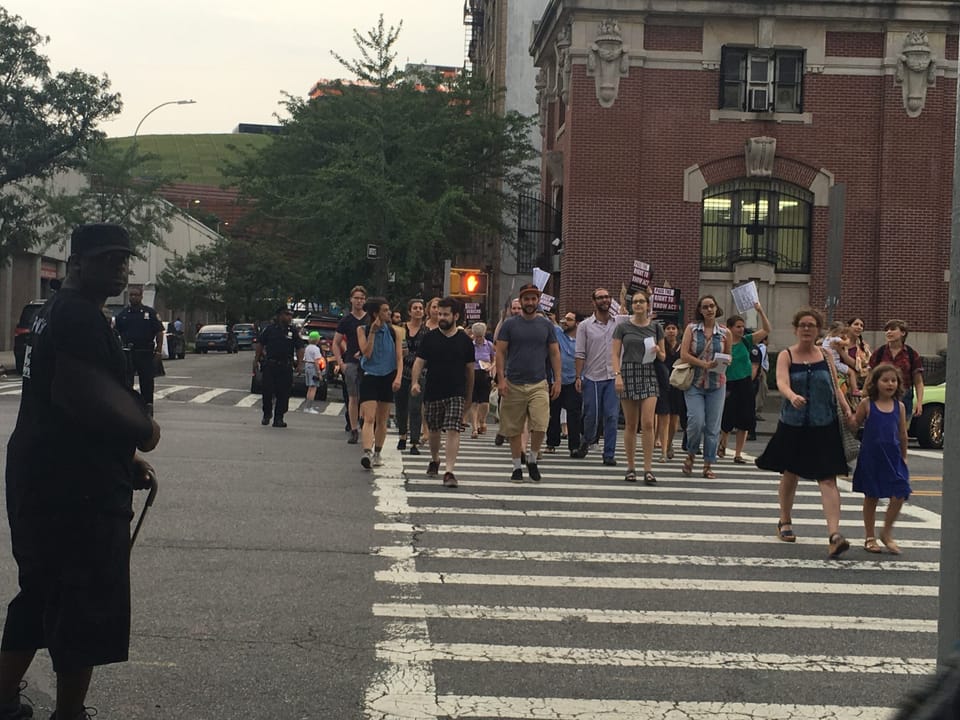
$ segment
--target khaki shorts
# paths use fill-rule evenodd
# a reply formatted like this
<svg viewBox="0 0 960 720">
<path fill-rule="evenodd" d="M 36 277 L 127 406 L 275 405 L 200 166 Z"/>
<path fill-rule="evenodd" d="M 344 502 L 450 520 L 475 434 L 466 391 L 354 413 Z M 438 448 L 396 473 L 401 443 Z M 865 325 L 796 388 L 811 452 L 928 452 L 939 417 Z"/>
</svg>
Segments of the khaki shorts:
<svg viewBox="0 0 960 720">
<path fill-rule="evenodd" d="M 505 437 L 513 437 L 522 434 L 525 421 L 528 421 L 528 430 L 536 432 L 545 432 L 549 424 L 550 404 L 548 385 L 546 381 L 534 384 L 515 385 L 507 381 L 508 391 L 506 396 L 501 396 L 499 402 L 499 433 Z"/>
</svg>

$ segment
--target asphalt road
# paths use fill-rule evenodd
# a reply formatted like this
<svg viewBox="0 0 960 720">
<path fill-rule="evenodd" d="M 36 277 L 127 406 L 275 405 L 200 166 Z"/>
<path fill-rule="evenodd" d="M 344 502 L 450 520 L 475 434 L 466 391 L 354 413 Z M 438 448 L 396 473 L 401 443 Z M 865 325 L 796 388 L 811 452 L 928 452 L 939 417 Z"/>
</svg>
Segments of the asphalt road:
<svg viewBox="0 0 960 720">
<path fill-rule="evenodd" d="M 801 485 L 794 517 L 799 541 L 791 545 L 775 540 L 776 476 L 723 460 L 714 481 L 681 476 L 678 460 L 654 466 L 661 483 L 655 488 L 625 484 L 621 468 L 602 468 L 597 457 L 545 456 L 542 484 L 508 484 L 509 460 L 489 436 L 465 441 L 457 471 L 462 486 L 451 492 L 424 475 L 427 457 L 400 456 L 388 442 L 384 466 L 371 473 L 360 469 L 358 447 L 345 445 L 340 404 L 324 405 L 325 416 L 289 415 L 287 430 L 260 427 L 257 399 L 249 394 L 250 352 L 233 355 L 202 355 L 167 363 L 156 406 L 164 441 L 152 455 L 162 486 L 133 556 L 134 615 L 131 662 L 98 670 L 89 702 L 100 709 L 99 718 L 310 718 L 549 718 L 794 719 L 818 717 L 879 719 L 932 664 L 935 654 L 942 461 L 934 451 L 910 455 L 916 493 L 898 525 L 903 557 L 863 552 L 858 497 L 844 484 L 843 528 L 854 545 L 841 562 L 825 560 L 825 533 L 815 484 Z M 54 680 L 43 657 L 29 675 L 29 693 L 41 708 L 50 708 Z M 9 434 L 17 411 L 17 383 L 0 384 L 0 430 Z M 0 589 L 12 594 L 16 578 L 6 531 L 0 531 Z M 766 441 L 763 433 L 746 451 L 758 455 Z"/>
</svg>

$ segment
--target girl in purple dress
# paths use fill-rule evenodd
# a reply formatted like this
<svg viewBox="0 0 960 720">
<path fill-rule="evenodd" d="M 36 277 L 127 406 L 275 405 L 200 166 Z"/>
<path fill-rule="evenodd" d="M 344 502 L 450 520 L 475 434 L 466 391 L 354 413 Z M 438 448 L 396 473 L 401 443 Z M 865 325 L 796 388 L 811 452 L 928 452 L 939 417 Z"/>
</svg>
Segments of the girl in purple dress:
<svg viewBox="0 0 960 720">
<path fill-rule="evenodd" d="M 903 393 L 900 371 L 892 364 L 884 363 L 875 367 L 868 376 L 864 390 L 869 401 L 859 404 L 854 419 L 850 422 L 851 428 L 863 426 L 861 448 L 853 479 L 853 490 L 864 494 L 863 515 L 866 538 L 864 548 L 871 553 L 882 553 L 875 536 L 875 514 L 879 498 L 889 498 L 883 529 L 879 536 L 880 541 L 892 554 L 899 555 L 901 551 L 892 536 L 892 527 L 905 501 L 911 493 L 907 463 L 907 427 L 905 406 L 899 399 Z"/>
</svg>

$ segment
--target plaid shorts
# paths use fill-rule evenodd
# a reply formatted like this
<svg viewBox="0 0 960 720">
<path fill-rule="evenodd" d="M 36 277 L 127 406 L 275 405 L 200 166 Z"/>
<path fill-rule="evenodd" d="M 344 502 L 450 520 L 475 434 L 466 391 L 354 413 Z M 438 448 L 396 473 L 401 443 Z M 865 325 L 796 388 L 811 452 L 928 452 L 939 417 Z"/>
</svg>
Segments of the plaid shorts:
<svg viewBox="0 0 960 720">
<path fill-rule="evenodd" d="M 463 432 L 464 428 L 462 421 L 465 404 L 464 396 L 454 396 L 435 401 L 423 401 L 422 406 L 422 414 L 430 432 L 449 431 Z"/>
</svg>

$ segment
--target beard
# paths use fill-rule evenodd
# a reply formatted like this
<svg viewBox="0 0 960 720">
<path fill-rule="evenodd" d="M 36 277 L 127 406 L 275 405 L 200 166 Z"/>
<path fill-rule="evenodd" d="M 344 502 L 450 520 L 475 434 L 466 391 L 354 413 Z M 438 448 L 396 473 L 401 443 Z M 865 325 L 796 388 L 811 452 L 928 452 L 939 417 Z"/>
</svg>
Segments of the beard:
<svg viewBox="0 0 960 720">
<path fill-rule="evenodd" d="M 445 331 L 451 329 L 455 323 L 451 320 L 440 319 L 438 321 L 438 325 L 440 329 Z"/>
</svg>

